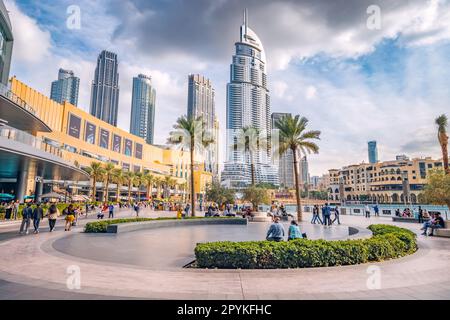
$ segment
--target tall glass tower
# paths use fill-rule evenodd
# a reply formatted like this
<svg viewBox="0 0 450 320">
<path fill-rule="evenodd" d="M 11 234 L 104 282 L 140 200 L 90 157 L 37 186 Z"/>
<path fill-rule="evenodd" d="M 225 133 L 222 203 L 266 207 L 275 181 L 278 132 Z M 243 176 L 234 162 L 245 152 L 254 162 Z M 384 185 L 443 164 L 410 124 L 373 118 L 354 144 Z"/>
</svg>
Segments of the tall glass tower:
<svg viewBox="0 0 450 320">
<path fill-rule="evenodd" d="M 262 43 L 254 31 L 248 26 L 247 11 L 244 11 L 244 22 L 240 29 L 240 40 L 235 43 L 235 51 L 230 68 L 230 80 L 227 86 L 227 158 L 221 180 L 225 182 L 232 188 L 242 188 L 251 183 L 251 162 L 255 163 L 256 183 L 266 182 L 278 185 L 278 173 L 276 168 L 270 165 L 269 147 L 260 147 L 250 156 L 248 152 L 242 152 L 241 148 L 236 148 L 241 130 L 244 126 L 256 129 L 260 135 L 260 139 L 269 142 L 270 134 L 270 98 L 267 86 L 266 57 Z"/>
<path fill-rule="evenodd" d="M 92 84 L 91 98 L 90 113 L 96 117 L 117 127 L 118 102 L 119 100 L 119 79 L 117 54 L 103 50 L 100 54 L 97 61 L 97 67 L 96 67 L 94 80 Z"/>
<path fill-rule="evenodd" d="M 202 116 L 206 128 L 212 135 L 215 142 L 207 147 L 204 155 L 205 163 L 204 161 L 205 170 L 212 173 L 215 178 L 217 178 L 219 173 L 218 164 L 218 155 L 217 151 L 218 137 L 215 130 L 218 125 L 215 113 L 215 91 L 210 80 L 203 76 L 192 74 L 188 76 L 188 102 L 187 113 L 188 117 L 196 118 Z"/>
<path fill-rule="evenodd" d="M 373 164 L 378 162 L 378 158 L 377 143 L 376 141 L 369 141 L 368 144 L 368 151 L 369 163 Z"/>
<path fill-rule="evenodd" d="M 141 74 L 133 78 L 132 101 L 130 131 L 133 135 L 139 136 L 146 140 L 146 143 L 153 144 L 154 140 L 155 105 L 156 92 L 152 85 L 151 77 Z"/>
<path fill-rule="evenodd" d="M 59 69 L 58 80 L 52 82 L 51 89 L 51 93 L 50 98 L 55 101 L 62 104 L 65 100 L 75 106 L 77 106 L 78 102 L 79 89 L 80 79 L 74 75 L 73 71 L 63 69 Z"/>
</svg>

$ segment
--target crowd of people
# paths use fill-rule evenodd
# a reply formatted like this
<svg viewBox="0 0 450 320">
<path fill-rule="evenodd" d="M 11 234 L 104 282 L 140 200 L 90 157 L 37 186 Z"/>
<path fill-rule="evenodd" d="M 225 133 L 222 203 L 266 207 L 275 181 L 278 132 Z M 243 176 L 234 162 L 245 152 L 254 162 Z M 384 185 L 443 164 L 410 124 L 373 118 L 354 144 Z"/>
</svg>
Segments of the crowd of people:
<svg viewBox="0 0 450 320">
<path fill-rule="evenodd" d="M 311 224 L 317 224 L 315 223 L 321 224 L 325 226 L 330 226 L 336 222 L 341 225 L 340 220 L 340 212 L 337 206 L 336 205 L 333 209 L 327 202 L 326 204 L 322 206 L 316 205 L 313 206 Z M 332 214 L 334 215 L 332 220 Z"/>
</svg>

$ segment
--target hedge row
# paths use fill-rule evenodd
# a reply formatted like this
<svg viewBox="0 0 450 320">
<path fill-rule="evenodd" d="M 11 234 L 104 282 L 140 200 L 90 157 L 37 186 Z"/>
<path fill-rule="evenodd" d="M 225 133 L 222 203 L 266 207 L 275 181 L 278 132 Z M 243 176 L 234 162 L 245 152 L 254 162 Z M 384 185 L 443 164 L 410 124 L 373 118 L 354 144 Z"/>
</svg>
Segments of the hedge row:
<svg viewBox="0 0 450 320">
<path fill-rule="evenodd" d="M 234 269 L 238 268 L 247 269 L 301 268 L 352 265 L 364 263 L 371 261 L 381 261 L 401 257 L 413 253 L 417 250 L 416 235 L 409 230 L 389 225 L 372 225 L 368 227 L 373 233 L 373 237 L 367 239 L 331 241 L 323 240 L 312 240 L 302 239 L 286 242 L 254 241 L 248 242 L 218 242 L 197 244 L 195 252 L 198 268 L 213 268 Z"/>
<path fill-rule="evenodd" d="M 120 218 L 122 219 L 102 220 L 86 223 L 84 231 L 86 233 L 107 233 L 107 227 L 112 224 L 130 223 L 137 222 L 153 221 L 168 220 L 177 220 L 177 218 Z M 206 219 L 203 217 L 187 217 L 183 219 L 187 219 L 190 220 L 195 219 Z M 217 219 L 219 218 L 234 219 L 229 217 L 215 217 L 207 219 Z"/>
</svg>

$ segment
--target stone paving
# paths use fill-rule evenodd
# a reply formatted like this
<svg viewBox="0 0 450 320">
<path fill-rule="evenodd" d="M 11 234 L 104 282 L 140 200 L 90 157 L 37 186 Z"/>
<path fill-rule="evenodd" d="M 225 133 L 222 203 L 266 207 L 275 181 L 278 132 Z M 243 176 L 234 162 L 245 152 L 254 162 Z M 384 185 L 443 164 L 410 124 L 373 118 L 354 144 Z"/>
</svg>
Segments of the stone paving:
<svg viewBox="0 0 450 320">
<path fill-rule="evenodd" d="M 41 297 L 45 298 L 54 296 L 91 299 L 116 298 L 173 299 L 450 299 L 450 239 L 418 236 L 419 251 L 411 256 L 385 262 L 352 266 L 321 268 L 277 270 L 238 270 L 158 269 L 121 263 L 100 261 L 72 256 L 54 249 L 53 242 L 67 236 L 65 232 L 43 233 L 36 235 L 29 235 L 0 242 L 0 299 L 32 299 Z M 389 219 L 373 217 L 369 219 L 352 216 L 342 216 L 341 221 L 347 225 L 365 227 L 372 223 L 392 223 Z M 81 288 L 77 290 L 67 290 L 68 268 L 75 265 L 81 270 Z M 367 285 L 373 265 L 380 271 L 380 289 L 370 289 Z M 418 232 L 419 225 L 394 223 Z M 131 251 L 134 243 L 129 243 Z M 80 227 L 72 233 L 81 231 Z"/>
</svg>

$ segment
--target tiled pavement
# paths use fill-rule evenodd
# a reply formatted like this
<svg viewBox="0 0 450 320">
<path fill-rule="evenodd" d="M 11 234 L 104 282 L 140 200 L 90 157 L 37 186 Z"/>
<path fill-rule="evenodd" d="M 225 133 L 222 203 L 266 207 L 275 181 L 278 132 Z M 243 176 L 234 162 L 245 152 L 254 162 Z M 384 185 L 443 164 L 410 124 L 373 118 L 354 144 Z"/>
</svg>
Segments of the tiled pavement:
<svg viewBox="0 0 450 320">
<path fill-rule="evenodd" d="M 128 297 L 133 298 L 194 299 L 384 299 L 450 299 L 450 239 L 418 236 L 419 251 L 414 255 L 386 262 L 352 266 L 305 269 L 277 270 L 199 270 L 191 269 L 169 270 L 154 270 L 144 267 L 99 263 L 93 260 L 80 259 L 54 251 L 51 245 L 55 240 L 65 236 L 63 232 L 50 233 L 44 232 L 37 236 L 22 237 L 0 242 L 0 289 L 0 299 L 16 299 L 77 298 L 95 299 Z M 68 290 L 66 283 L 68 278 L 67 267 L 77 265 L 81 271 L 81 290 Z M 362 217 L 342 216 L 344 224 L 365 227 L 372 223 L 393 223 L 385 218 L 376 218 L 366 219 Z M 377 266 L 380 271 L 380 289 L 369 289 L 366 283 L 371 275 L 368 271 L 368 266 Z M 419 225 L 401 224 L 403 226 L 418 232 Z"/>
</svg>

